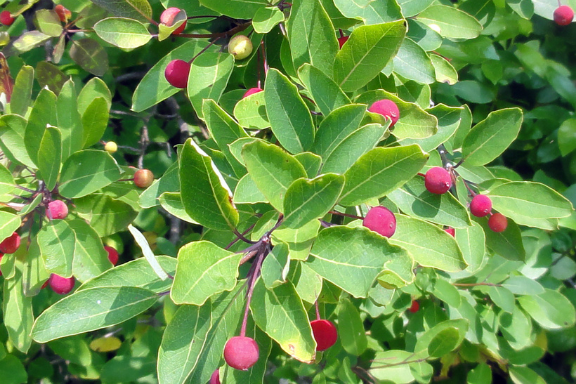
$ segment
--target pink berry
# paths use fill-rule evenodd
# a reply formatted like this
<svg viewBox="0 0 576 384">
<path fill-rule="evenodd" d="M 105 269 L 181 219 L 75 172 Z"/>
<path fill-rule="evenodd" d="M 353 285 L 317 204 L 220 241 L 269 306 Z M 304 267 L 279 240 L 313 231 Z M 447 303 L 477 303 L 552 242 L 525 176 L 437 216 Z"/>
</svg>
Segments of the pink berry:
<svg viewBox="0 0 576 384">
<path fill-rule="evenodd" d="M 386 118 L 391 120 L 390 129 L 394 126 L 398 120 L 400 115 L 399 110 L 397 106 L 394 102 L 390 100 L 385 99 L 377 101 L 370 106 L 368 110 L 369 112 L 376 113 L 380 114 Z"/>
<path fill-rule="evenodd" d="M 323 351 L 329 348 L 335 344 L 338 337 L 337 330 L 333 323 L 328 320 L 322 319 L 318 319 L 320 320 L 315 320 L 310 323 L 313 333 L 314 338 L 317 344 L 316 351 Z"/>
<path fill-rule="evenodd" d="M 484 195 L 478 194 L 472 200 L 470 204 L 470 210 L 473 215 L 477 217 L 483 217 L 488 215 L 491 211 L 492 207 L 492 203 L 489 197 Z"/>
<path fill-rule="evenodd" d="M 382 206 L 377 206 L 369 210 L 365 217 L 363 221 L 363 226 L 385 237 L 391 237 L 395 233 L 396 227 L 396 219 L 394 214 L 388 209 Z"/>
<path fill-rule="evenodd" d="M 555 23 L 561 26 L 565 26 L 570 24 L 573 20 L 574 16 L 574 12 L 570 6 L 565 5 L 558 7 L 554 12 L 553 16 Z"/>
<path fill-rule="evenodd" d="M 445 169 L 441 167 L 433 167 L 426 172 L 425 179 L 425 186 L 428 191 L 434 194 L 443 194 L 447 192 L 452 186 L 452 179 L 450 173 Z"/>
<path fill-rule="evenodd" d="M 455 237 L 455 229 L 450 227 L 446 228 L 445 231 L 453 237 Z"/>
<path fill-rule="evenodd" d="M 245 98 L 249 96 L 263 91 L 264 90 L 258 87 L 254 87 L 256 88 L 251 88 L 246 91 L 242 98 Z"/>
<path fill-rule="evenodd" d="M 209 384 L 221 384 L 220 379 L 219 373 L 219 369 L 216 369 L 213 373 L 210 379 Z"/>
<path fill-rule="evenodd" d="M 119 255 L 117 251 L 117 250 L 112 247 L 108 246 L 104 246 L 104 247 L 108 254 L 109 261 L 115 266 L 117 263 L 119 259 Z"/>
<path fill-rule="evenodd" d="M 339 48 L 341 49 L 344 44 L 348 41 L 349 37 L 350 36 L 343 36 L 338 38 Z"/>
<path fill-rule="evenodd" d="M 488 225 L 491 230 L 498 233 L 506 230 L 508 222 L 507 223 L 507 218 L 503 215 L 499 213 L 492 214 L 488 221 Z"/>
<path fill-rule="evenodd" d="M 12 25 L 15 20 L 15 18 L 11 16 L 10 12 L 6 10 L 5 10 L 1 12 L 0 13 L 0 23 L 4 25 L 8 26 Z"/>
<path fill-rule="evenodd" d="M 173 26 L 174 24 L 174 20 L 176 16 L 181 10 L 181 9 L 174 7 L 169 7 L 171 8 L 167 8 L 161 15 L 160 18 L 160 22 L 164 24 L 169 27 Z M 172 32 L 173 35 L 177 35 L 181 33 L 185 28 L 188 21 L 184 21 L 182 25 Z"/>
<path fill-rule="evenodd" d="M 63 295 L 69 293 L 74 287 L 75 281 L 74 277 L 67 278 L 54 274 L 52 274 L 49 279 L 49 283 L 52 290 L 58 294 Z"/>
<path fill-rule="evenodd" d="M 239 336 L 235 336 L 228 340 L 224 349 L 224 359 L 228 365 L 235 369 L 242 370 L 246 370 L 253 366 L 259 360 L 259 348 L 255 340 L 249 337 Z"/>
<path fill-rule="evenodd" d="M 414 313 L 418 312 L 420 305 L 418 301 L 414 300 L 414 302 L 413 300 L 411 306 L 408 310 L 409 312 Z"/>
<path fill-rule="evenodd" d="M 68 213 L 68 208 L 66 204 L 62 201 L 60 200 L 53 200 L 55 201 L 51 201 L 48 205 L 49 214 L 49 218 L 51 214 L 52 219 L 63 219 L 67 217 Z"/>
<path fill-rule="evenodd" d="M 177 88 L 187 88 L 188 78 L 191 66 L 189 63 L 183 60 L 172 60 L 167 66 L 165 70 L 165 77 L 168 82 L 173 86 Z"/>
<path fill-rule="evenodd" d="M 17 232 L 14 232 L 13 234 L 4 240 L 0 243 L 0 252 L 6 254 L 11 254 L 15 252 L 16 252 L 20 245 L 21 241 L 20 234 L 19 236 Z"/>
</svg>

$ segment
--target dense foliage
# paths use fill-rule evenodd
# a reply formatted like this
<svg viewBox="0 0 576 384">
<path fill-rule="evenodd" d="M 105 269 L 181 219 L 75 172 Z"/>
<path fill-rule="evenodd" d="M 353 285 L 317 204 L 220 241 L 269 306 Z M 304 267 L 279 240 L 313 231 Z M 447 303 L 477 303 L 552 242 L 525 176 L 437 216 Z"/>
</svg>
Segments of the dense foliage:
<svg viewBox="0 0 576 384">
<path fill-rule="evenodd" d="M 328 383 L 567 383 L 576 381 L 576 251 L 576 116 L 576 75 L 570 65 L 576 54 L 575 0 L 153 0 L 0 0 L 0 39 L 4 56 L 0 56 L 0 150 L 0 236 L 3 324 L 0 328 L 0 382 L 9 384 L 74 382 L 191 384 Z"/>
</svg>

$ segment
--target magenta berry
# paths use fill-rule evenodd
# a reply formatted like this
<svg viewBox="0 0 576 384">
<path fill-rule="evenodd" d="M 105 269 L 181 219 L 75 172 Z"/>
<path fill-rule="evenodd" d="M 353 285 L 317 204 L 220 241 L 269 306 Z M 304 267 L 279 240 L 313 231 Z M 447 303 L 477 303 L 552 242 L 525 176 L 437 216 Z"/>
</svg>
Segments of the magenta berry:
<svg viewBox="0 0 576 384">
<path fill-rule="evenodd" d="M 119 259 L 119 255 L 117 251 L 117 250 L 112 247 L 108 246 L 104 246 L 104 247 L 108 254 L 109 261 L 115 266 L 117 263 Z"/>
<path fill-rule="evenodd" d="M 339 48 L 341 49 L 344 44 L 348 41 L 349 37 L 350 36 L 343 36 L 338 38 Z"/>
<path fill-rule="evenodd" d="M 161 15 L 160 18 L 160 22 L 164 24 L 169 27 L 173 26 L 174 24 L 174 20 L 176 16 L 181 10 L 181 9 L 174 7 L 169 7 L 171 8 L 167 8 Z M 185 29 L 187 22 L 186 20 L 182 25 L 172 32 L 173 35 L 177 35 L 181 33 Z"/>
<path fill-rule="evenodd" d="M 477 194 L 472 200 L 470 204 L 470 210 L 473 215 L 477 217 L 482 217 L 486 216 L 491 213 L 492 205 L 491 199 L 485 195 Z"/>
<path fill-rule="evenodd" d="M 189 74 L 191 65 L 187 62 L 183 60 L 172 60 L 167 66 L 165 70 L 165 77 L 168 82 L 173 86 L 177 88 L 187 88 L 188 78 Z"/>
<path fill-rule="evenodd" d="M 411 305 L 409 309 L 408 310 L 409 312 L 414 313 L 418 312 L 420 308 L 420 305 L 418 301 L 414 300 Z"/>
<path fill-rule="evenodd" d="M 0 13 L 0 23 L 4 25 L 8 26 L 12 25 L 15 20 L 15 18 L 11 16 L 10 12 L 6 10 L 5 10 L 1 12 Z"/>
<path fill-rule="evenodd" d="M 259 348 L 255 340 L 249 337 L 241 336 L 235 336 L 228 340 L 224 349 L 224 358 L 227 364 L 233 368 L 240 370 L 246 370 L 253 366 L 259 360 Z"/>
<path fill-rule="evenodd" d="M 443 194 L 447 192 L 452 186 L 452 179 L 450 173 L 445 169 L 441 167 L 433 167 L 426 172 L 425 179 L 425 186 L 428 191 L 434 194 Z"/>
<path fill-rule="evenodd" d="M 49 279 L 49 284 L 53 291 L 58 294 L 63 295 L 69 293 L 74 287 L 75 281 L 74 277 L 67 278 L 54 274 L 52 274 Z"/>
<path fill-rule="evenodd" d="M 444 230 L 453 237 L 455 237 L 455 229 L 451 227 L 449 227 L 445 229 Z"/>
<path fill-rule="evenodd" d="M 488 225 L 491 230 L 498 233 L 506 230 L 508 222 L 506 217 L 500 213 L 496 213 L 492 215 L 491 216 L 488 221 Z"/>
<path fill-rule="evenodd" d="M 374 103 L 369 107 L 368 111 L 374 113 L 378 113 L 386 118 L 391 120 L 390 129 L 394 126 L 398 120 L 400 115 L 399 110 L 397 106 L 394 102 L 390 100 L 385 99 L 383 100 L 379 100 Z"/>
<path fill-rule="evenodd" d="M 249 96 L 263 91 L 264 90 L 258 87 L 254 87 L 256 88 L 251 88 L 246 91 L 242 98 L 245 98 Z"/>
<path fill-rule="evenodd" d="M 554 20 L 558 25 L 563 26 L 569 25 L 573 20 L 574 16 L 574 12 L 571 7 L 566 5 L 562 5 L 555 10 L 553 15 L 554 19 Z"/>
<path fill-rule="evenodd" d="M 11 254 L 15 252 L 19 248 L 21 241 L 20 234 L 19 236 L 17 232 L 14 232 L 13 234 L 4 240 L 0 243 L 0 252 L 6 254 Z"/>
<path fill-rule="evenodd" d="M 67 204 L 60 200 L 53 200 L 55 201 L 51 201 L 48 205 L 49 215 L 50 218 L 50 214 L 52 219 L 63 219 L 67 217 L 68 213 L 68 209 Z"/>
<path fill-rule="evenodd" d="M 331 321 L 323 319 L 313 320 L 310 324 L 313 332 L 314 338 L 317 344 L 316 351 L 323 351 L 329 348 L 335 344 L 337 340 L 338 336 L 336 327 Z"/>
<path fill-rule="evenodd" d="M 220 380 L 219 369 L 216 369 L 213 373 L 210 379 L 209 384 L 221 384 Z"/>
<path fill-rule="evenodd" d="M 394 214 L 388 209 L 382 206 L 377 206 L 369 210 L 365 217 L 363 221 L 363 226 L 385 237 L 391 237 L 395 233 L 396 227 L 396 219 Z"/>
</svg>

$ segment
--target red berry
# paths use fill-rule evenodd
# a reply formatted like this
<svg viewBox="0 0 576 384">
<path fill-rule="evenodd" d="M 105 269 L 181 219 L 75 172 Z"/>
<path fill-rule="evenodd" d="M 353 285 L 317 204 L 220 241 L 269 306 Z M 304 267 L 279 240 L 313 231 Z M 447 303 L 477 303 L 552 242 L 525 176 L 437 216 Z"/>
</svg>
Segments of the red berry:
<svg viewBox="0 0 576 384">
<path fill-rule="evenodd" d="M 425 186 L 428 191 L 434 194 L 443 194 L 447 192 L 452 186 L 452 179 L 450 173 L 445 169 L 441 167 L 433 167 L 426 172 L 425 179 Z"/>
<path fill-rule="evenodd" d="M 21 241 L 21 239 L 19 235 L 15 232 L 13 234 L 4 240 L 0 243 L 0 252 L 6 254 L 11 254 L 15 252 L 19 248 Z"/>
<path fill-rule="evenodd" d="M 256 88 L 251 88 L 247 90 L 247 91 L 243 96 L 242 98 L 245 98 L 253 94 L 255 94 L 263 91 L 264 90 L 258 87 L 254 87 Z"/>
<path fill-rule="evenodd" d="M 400 115 L 399 110 L 397 106 L 394 102 L 390 100 L 385 99 L 377 101 L 370 106 L 368 110 L 369 112 L 381 114 L 383 116 L 391 120 L 390 129 L 394 126 L 398 120 Z"/>
<path fill-rule="evenodd" d="M 455 229 L 450 227 L 446 228 L 445 231 L 453 237 L 455 237 Z"/>
<path fill-rule="evenodd" d="M 139 187 L 142 188 L 146 188 L 150 186 L 153 182 L 154 180 L 154 176 L 152 172 L 150 170 L 146 169 L 140 169 L 135 172 L 134 177 L 134 184 Z"/>
<path fill-rule="evenodd" d="M 259 348 L 255 340 L 249 337 L 239 336 L 235 336 L 228 340 L 224 349 L 224 358 L 227 364 L 233 368 L 240 370 L 246 370 L 253 366 L 258 361 L 259 355 Z"/>
<path fill-rule="evenodd" d="M 52 219 L 63 219 L 67 217 L 68 213 L 68 208 L 66 204 L 62 201 L 60 200 L 53 200 L 55 201 L 51 201 L 48 205 L 49 215 L 50 218 L 50 214 Z"/>
<path fill-rule="evenodd" d="M 109 261 L 115 266 L 117 263 L 119 259 L 119 255 L 117 251 L 117 250 L 112 247 L 108 246 L 104 246 L 104 247 L 108 254 Z"/>
<path fill-rule="evenodd" d="M 488 223 L 488 225 L 491 230 L 498 233 L 506 230 L 508 222 L 506 217 L 500 213 L 495 213 L 489 218 Z"/>
<path fill-rule="evenodd" d="M 316 351 L 323 351 L 329 348 L 335 344 L 338 337 L 336 328 L 333 323 L 328 320 L 322 319 L 318 319 L 320 320 L 315 320 L 310 323 L 313 333 L 314 338 L 317 344 Z"/>
<path fill-rule="evenodd" d="M 558 25 L 563 26 L 569 25 L 573 20 L 574 16 L 574 12 L 570 6 L 564 5 L 559 7 L 555 10 L 553 15 L 554 19 L 554 20 Z"/>
<path fill-rule="evenodd" d="M 181 9 L 174 7 L 170 7 L 163 12 L 160 17 L 160 22 L 164 24 L 169 27 L 173 26 L 174 24 L 174 20 L 177 15 L 181 10 Z M 181 33 L 185 28 L 188 21 L 184 21 L 182 25 L 172 32 L 173 35 L 177 35 Z"/>
<path fill-rule="evenodd" d="M 492 203 L 489 197 L 484 195 L 478 194 L 472 200 L 470 204 L 470 210 L 473 215 L 477 217 L 483 217 L 488 215 L 491 211 L 492 207 Z"/>
<path fill-rule="evenodd" d="M 75 281 L 74 277 L 66 278 L 55 274 L 51 274 L 49 281 L 50 286 L 55 293 L 63 295 L 69 293 L 74 287 Z"/>
<path fill-rule="evenodd" d="M 371 230 L 376 232 L 385 237 L 391 237 L 395 233 L 396 227 L 396 219 L 394 214 L 388 209 L 382 206 L 377 206 L 369 210 L 363 221 L 363 226 Z"/>
<path fill-rule="evenodd" d="M 210 379 L 209 384 L 221 384 L 219 374 L 219 369 L 216 369 L 213 373 Z"/>
<path fill-rule="evenodd" d="M 179 88 L 187 88 L 188 78 L 189 74 L 191 65 L 187 62 L 183 60 L 172 60 L 167 66 L 165 70 L 165 77 L 168 82 L 173 86 Z"/>
<path fill-rule="evenodd" d="M 1 12 L 0 13 L 0 23 L 4 25 L 8 26 L 12 25 L 15 20 L 15 18 L 11 16 L 10 12 L 6 10 L 5 10 Z"/>
<path fill-rule="evenodd" d="M 349 37 L 350 36 L 343 36 L 338 38 L 339 48 L 341 49 L 344 44 L 348 41 Z"/>
<path fill-rule="evenodd" d="M 60 4 L 55 6 L 54 10 L 57 14 L 58 15 L 61 22 L 65 22 L 69 19 L 71 18 L 71 11 L 64 7 L 64 6 Z"/>
<path fill-rule="evenodd" d="M 407 310 L 410 311 L 411 313 L 415 313 L 419 311 L 420 305 L 418 301 L 414 300 L 411 305 L 409 309 Z"/>
<path fill-rule="evenodd" d="M 0 261 L 1 261 L 4 255 L 3 253 L 0 253 Z M 2 276 L 2 272 L 0 269 L 0 276 Z"/>
</svg>

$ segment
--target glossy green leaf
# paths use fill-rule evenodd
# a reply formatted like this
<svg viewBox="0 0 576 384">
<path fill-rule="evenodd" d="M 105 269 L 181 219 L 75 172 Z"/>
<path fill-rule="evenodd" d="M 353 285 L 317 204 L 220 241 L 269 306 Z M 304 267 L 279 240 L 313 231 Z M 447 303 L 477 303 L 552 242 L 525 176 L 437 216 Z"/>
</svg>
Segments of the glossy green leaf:
<svg viewBox="0 0 576 384">
<path fill-rule="evenodd" d="M 492 372 L 490 366 L 485 363 L 480 363 L 473 369 L 468 373 L 467 378 L 467 384 L 492 384 Z"/>
<path fill-rule="evenodd" d="M 3 153 L 12 161 L 34 168 L 36 167 L 35 163 L 33 162 L 28 154 L 25 144 L 25 131 L 27 126 L 27 122 L 23 117 L 16 115 L 4 115 L 0 117 L 0 147 Z"/>
<path fill-rule="evenodd" d="M 21 225 L 21 220 L 20 216 L 4 211 L 0 211 L 0 239 L 4 240 L 15 232 Z"/>
<path fill-rule="evenodd" d="M 515 384 L 546 384 L 546 381 L 535 372 L 531 369 L 527 367 L 517 366 L 512 366 L 509 371 L 511 380 Z"/>
<path fill-rule="evenodd" d="M 196 58 L 191 64 L 187 89 L 187 94 L 194 109 L 200 117 L 203 117 L 203 109 L 202 104 L 204 99 L 211 99 L 218 101 L 227 85 L 234 66 L 234 59 L 232 55 L 228 53 L 218 52 L 205 52 Z"/>
<path fill-rule="evenodd" d="M 313 246 L 306 264 L 321 276 L 356 297 L 366 297 L 375 279 L 385 268 L 385 264 L 396 258 L 402 257 L 407 253 L 402 249 L 390 244 L 387 239 L 365 228 L 353 228 L 336 226 L 322 230 Z"/>
<path fill-rule="evenodd" d="M 293 182 L 286 191 L 283 203 L 284 220 L 283 224 L 287 227 L 292 228 L 298 228 L 304 225 L 310 221 L 324 216 L 335 204 L 339 197 L 344 185 L 344 177 L 333 173 L 329 173 L 310 180 L 302 178 Z"/>
<path fill-rule="evenodd" d="M 59 192 L 63 197 L 74 198 L 85 196 L 97 190 L 106 186 L 119 179 L 121 175 L 121 169 L 111 155 L 104 151 L 87 149 L 75 153 L 69 157 L 62 167 L 59 188 Z"/>
<path fill-rule="evenodd" d="M 264 283 L 267 289 L 271 289 L 286 282 L 287 275 L 290 269 L 290 264 L 289 249 L 287 244 L 283 242 L 275 244 L 275 245 L 271 252 L 267 255 L 262 264 L 261 275 Z"/>
<path fill-rule="evenodd" d="M 405 37 L 396 55 L 393 59 L 394 72 L 407 79 L 416 81 L 423 84 L 430 84 L 435 82 L 435 70 L 430 58 L 423 48 L 411 39 Z"/>
<path fill-rule="evenodd" d="M 232 194 L 222 175 L 210 158 L 193 140 L 189 139 L 184 145 L 180 157 L 181 164 L 180 169 L 180 176 L 182 200 L 186 212 L 193 219 L 205 226 L 215 229 L 227 229 L 235 227 L 239 219 L 239 213 L 231 202 Z"/>
<path fill-rule="evenodd" d="M 101 274 L 112 267 L 112 265 L 108 258 L 108 254 L 103 247 L 102 242 L 96 231 L 87 223 L 82 220 L 73 220 L 68 222 L 75 234 L 76 244 L 75 242 L 74 257 L 72 267 L 73 274 L 79 281 L 84 282 Z"/>
<path fill-rule="evenodd" d="M 66 221 L 62 220 L 54 220 L 43 226 L 38 235 L 38 241 L 44 262 L 45 267 L 48 271 L 59 275 L 63 277 L 68 277 L 72 276 L 73 261 L 75 252 L 76 242 L 76 234 Z"/>
<path fill-rule="evenodd" d="M 268 33 L 279 23 L 284 21 L 284 14 L 280 10 L 280 9 L 275 7 L 271 8 L 267 7 L 268 8 L 259 8 L 254 15 L 252 22 L 255 32 L 260 33 Z"/>
<path fill-rule="evenodd" d="M 337 54 L 334 64 L 334 79 L 339 86 L 346 92 L 354 91 L 362 87 L 379 74 L 382 69 L 390 62 L 397 53 L 404 38 L 406 33 L 406 27 L 403 21 L 397 21 L 395 22 L 362 26 L 355 29 L 347 42 Z"/>
<path fill-rule="evenodd" d="M 336 6 L 344 16 L 351 18 L 359 18 L 363 20 L 364 24 L 368 25 L 373 24 L 377 24 L 402 19 L 401 9 L 396 0 L 386 0 L 374 2 L 364 2 L 340 0 L 333 0 Z"/>
<path fill-rule="evenodd" d="M 505 288 L 496 286 L 491 286 L 488 290 L 488 294 L 492 301 L 505 312 L 512 313 L 514 309 L 515 298 L 512 292 Z"/>
<path fill-rule="evenodd" d="M 416 144 L 411 146 L 387 148 L 379 147 L 370 151 L 358 159 L 345 174 L 346 182 L 340 200 L 340 204 L 347 206 L 357 205 L 373 198 L 378 198 L 386 195 L 409 180 L 421 170 L 427 159 L 427 155 Z"/>
<path fill-rule="evenodd" d="M 503 109 L 490 113 L 488 117 L 473 127 L 464 140 L 462 151 L 464 157 L 467 165 L 483 165 L 488 163 L 500 155 L 516 138 L 520 130 L 523 118 L 522 111 L 518 108 L 510 108 L 508 109 Z"/>
<path fill-rule="evenodd" d="M 30 245 L 27 250 L 26 260 L 22 269 L 23 279 L 23 294 L 30 297 L 37 295 L 41 291 L 43 284 L 47 281 L 51 274 L 45 268 L 38 243 L 37 238 L 31 239 Z"/>
<path fill-rule="evenodd" d="M 15 80 L 12 96 L 10 102 L 10 109 L 12 113 L 22 116 L 25 116 L 30 105 L 34 76 L 34 68 L 30 66 L 25 65 L 20 70 Z"/>
<path fill-rule="evenodd" d="M 132 287 L 102 287 L 79 291 L 59 301 L 43 312 L 36 320 L 32 332 L 33 339 L 39 343 L 43 343 L 60 338 L 103 328 L 121 323 L 137 315 L 151 307 L 157 301 L 158 297 L 154 292 L 142 288 Z M 81 311 L 76 309 L 80 307 L 84 309 Z"/>
<path fill-rule="evenodd" d="M 309 152 L 304 152 L 294 156 L 302 165 L 304 167 L 309 178 L 313 178 L 318 175 L 321 165 L 322 161 L 321 157 L 313 153 Z"/>
<path fill-rule="evenodd" d="M 62 161 L 64 162 L 74 153 L 82 149 L 84 137 L 82 119 L 78 109 L 78 104 L 77 95 L 74 82 L 69 79 L 63 86 L 58 96 L 57 105 L 57 119 L 62 138 Z"/>
<path fill-rule="evenodd" d="M 120 48 L 129 49 L 136 48 L 146 44 L 152 37 L 145 25 L 138 21 L 133 19 L 116 17 L 110 17 L 102 20 L 95 24 L 94 29 L 97 35 L 105 41 Z"/>
<path fill-rule="evenodd" d="M 522 296 L 518 298 L 519 305 L 541 326 L 546 329 L 558 329 L 573 326 L 576 321 L 576 310 L 567 297 L 556 291 L 548 289 L 547 288 L 545 292 L 538 295 Z"/>
<path fill-rule="evenodd" d="M 61 163 L 62 154 L 61 135 L 59 128 L 48 126 L 45 130 L 40 145 L 38 155 L 38 168 L 43 181 L 46 183 L 46 187 L 50 190 L 54 189 L 55 186 L 58 179 Z"/>
<path fill-rule="evenodd" d="M 466 270 L 470 272 L 474 272 L 478 270 L 482 264 L 485 254 L 485 236 L 482 228 L 477 222 L 472 222 L 472 226 L 463 228 L 456 229 L 455 233 L 455 237 L 463 255 L 463 257 L 468 266 Z"/>
<path fill-rule="evenodd" d="M 224 2 L 215 2 L 211 0 L 200 0 L 200 4 L 215 11 L 230 17 L 240 19 L 252 19 L 258 10 L 270 4 L 265 0 L 231 0 Z"/>
<path fill-rule="evenodd" d="M 506 281 L 502 282 L 502 286 L 506 288 L 515 294 L 520 295 L 536 295 L 544 293 L 544 289 L 542 285 L 536 281 L 530 278 L 520 275 L 518 276 L 510 276 Z"/>
<path fill-rule="evenodd" d="M 348 96 L 340 88 L 333 79 L 325 74 L 317 68 L 309 64 L 303 64 L 298 70 L 298 75 L 300 79 L 310 93 L 317 106 L 324 115 L 327 116 L 335 109 L 346 105 L 350 103 Z"/>
<path fill-rule="evenodd" d="M 437 82 L 446 83 L 450 85 L 453 85 L 457 83 L 459 79 L 458 73 L 452 64 L 447 60 L 441 56 L 434 54 L 430 54 L 431 61 L 435 71 L 435 77 Z"/>
<path fill-rule="evenodd" d="M 186 212 L 181 198 L 181 194 L 177 193 L 165 192 L 159 198 L 160 205 L 170 213 L 180 219 L 190 223 L 199 224 L 189 216 Z"/>
<path fill-rule="evenodd" d="M 416 143 L 420 145 L 423 150 L 428 152 L 433 150 L 450 139 L 454 134 L 460 125 L 463 108 L 450 107 L 443 104 L 439 104 L 428 110 L 426 112 L 431 114 L 438 119 L 438 129 L 437 133 L 427 138 L 418 140 L 410 139 L 402 140 L 402 144 L 405 145 Z"/>
<path fill-rule="evenodd" d="M 86 83 L 78 95 L 77 104 L 78 102 L 78 110 L 81 115 L 85 113 L 87 109 L 94 100 L 95 99 L 101 97 L 106 100 L 108 105 L 108 109 L 110 109 L 112 101 L 112 96 L 111 92 L 105 82 L 101 78 L 94 77 Z"/>
<path fill-rule="evenodd" d="M 78 211 L 84 219 L 89 220 L 90 224 L 98 233 L 101 237 L 110 235 L 120 231 L 126 230 L 126 228 L 136 217 L 138 213 L 131 204 L 115 199 L 108 195 L 103 194 L 86 196 L 80 199 L 76 199 L 75 203 Z"/>
<path fill-rule="evenodd" d="M 451 328 L 446 328 L 439 332 L 431 341 L 428 347 L 428 354 L 433 357 L 441 357 L 455 349 L 459 344 L 462 340 L 459 340 L 460 333 L 458 329 L 450 327 Z"/>
<path fill-rule="evenodd" d="M 482 30 L 482 25 L 474 18 L 468 14 L 459 10 L 452 6 L 440 5 L 434 5 L 427 8 L 416 17 L 417 20 L 429 26 L 435 25 L 438 33 L 444 37 L 460 39 L 472 39 L 478 36 Z"/>
<path fill-rule="evenodd" d="M 207 241 L 191 242 L 180 249 L 178 255 L 178 264 L 171 293 L 171 297 L 176 304 L 182 304 L 203 305 L 209 297 L 220 292 L 232 290 L 235 286 L 238 273 L 238 268 L 242 255 L 225 250 Z"/>
<path fill-rule="evenodd" d="M 14 190 L 15 186 L 14 178 L 13 178 L 12 174 L 4 165 L 0 165 L 0 195 L 10 193 Z"/>
<path fill-rule="evenodd" d="M 343 348 L 347 352 L 356 356 L 360 356 L 365 351 L 368 346 L 368 342 L 364 325 L 357 308 L 349 299 L 345 298 L 340 301 L 338 308 L 338 335 Z"/>
<path fill-rule="evenodd" d="M 414 16 L 421 12 L 432 4 L 435 0 L 398 0 L 398 4 L 401 5 L 402 13 L 405 17 L 409 17 Z"/>
<path fill-rule="evenodd" d="M 306 172 L 301 164 L 292 156 L 275 145 L 266 143 L 262 141 L 257 141 L 244 145 L 242 155 L 245 161 L 250 176 L 258 188 L 276 209 L 283 213 L 286 192 L 292 183 L 297 179 L 307 177 Z"/>
<path fill-rule="evenodd" d="M 4 279 L 3 300 L 3 323 L 7 330 L 9 339 L 13 346 L 21 352 L 26 353 L 31 346 L 32 340 L 30 333 L 34 320 L 32 305 L 32 298 L 25 296 L 23 292 L 23 284 L 21 271 L 17 270 L 15 276 L 11 279 Z"/>
<path fill-rule="evenodd" d="M 269 127 L 270 123 L 267 115 L 265 101 L 265 96 L 263 92 L 259 92 L 243 98 L 234 106 L 234 116 L 240 125 L 252 129 L 263 129 Z"/>
<path fill-rule="evenodd" d="M 42 89 L 38 95 L 34 103 L 33 108 L 30 114 L 24 135 L 24 140 L 29 157 L 37 164 L 38 162 L 38 155 L 42 139 L 47 126 L 57 126 L 56 107 L 56 95 L 48 89 Z"/>
<path fill-rule="evenodd" d="M 430 351 L 430 347 L 435 345 L 437 350 L 441 347 L 446 348 L 451 345 L 454 348 L 461 344 L 467 331 L 468 331 L 469 321 L 464 319 L 452 319 L 450 320 L 442 321 L 425 332 L 419 337 L 414 348 L 415 353 L 420 353 L 424 351 Z M 445 336 L 450 337 L 451 341 L 450 345 L 441 346 L 443 332 L 448 329 L 453 329 L 459 332 L 456 334 L 450 331 Z"/>
<path fill-rule="evenodd" d="M 433 295 L 450 306 L 453 307 L 460 307 L 461 297 L 457 288 L 448 281 L 442 278 L 438 278 L 434 285 L 434 289 L 432 291 Z"/>
<path fill-rule="evenodd" d="M 83 136 L 84 148 L 89 147 L 99 142 L 106 129 L 108 122 L 109 114 L 107 102 L 104 98 L 97 98 L 90 104 L 82 116 Z"/>
<path fill-rule="evenodd" d="M 513 313 L 501 312 L 499 318 L 499 324 L 501 332 L 512 348 L 519 350 L 529 347 L 532 343 L 531 337 L 532 331 L 532 321 L 518 306 L 514 306 L 512 312 Z"/>
<path fill-rule="evenodd" d="M 264 89 L 267 113 L 271 126 L 273 132 L 283 147 L 292 153 L 297 153 L 308 150 L 312 146 L 314 139 L 314 128 L 310 112 L 299 93 L 295 85 L 291 83 L 287 77 L 275 69 L 271 69 L 268 73 Z"/>
<path fill-rule="evenodd" d="M 266 197 L 262 194 L 258 188 L 249 174 L 247 174 L 240 179 L 238 183 L 234 192 L 234 196 L 233 200 L 235 204 L 252 204 L 267 201 Z"/>
<path fill-rule="evenodd" d="M 116 16 L 130 18 L 139 20 L 147 23 L 152 16 L 152 9 L 148 1 L 149 0 L 118 0 L 114 1 L 102 0 L 93 0 L 91 1 Z"/>
</svg>

